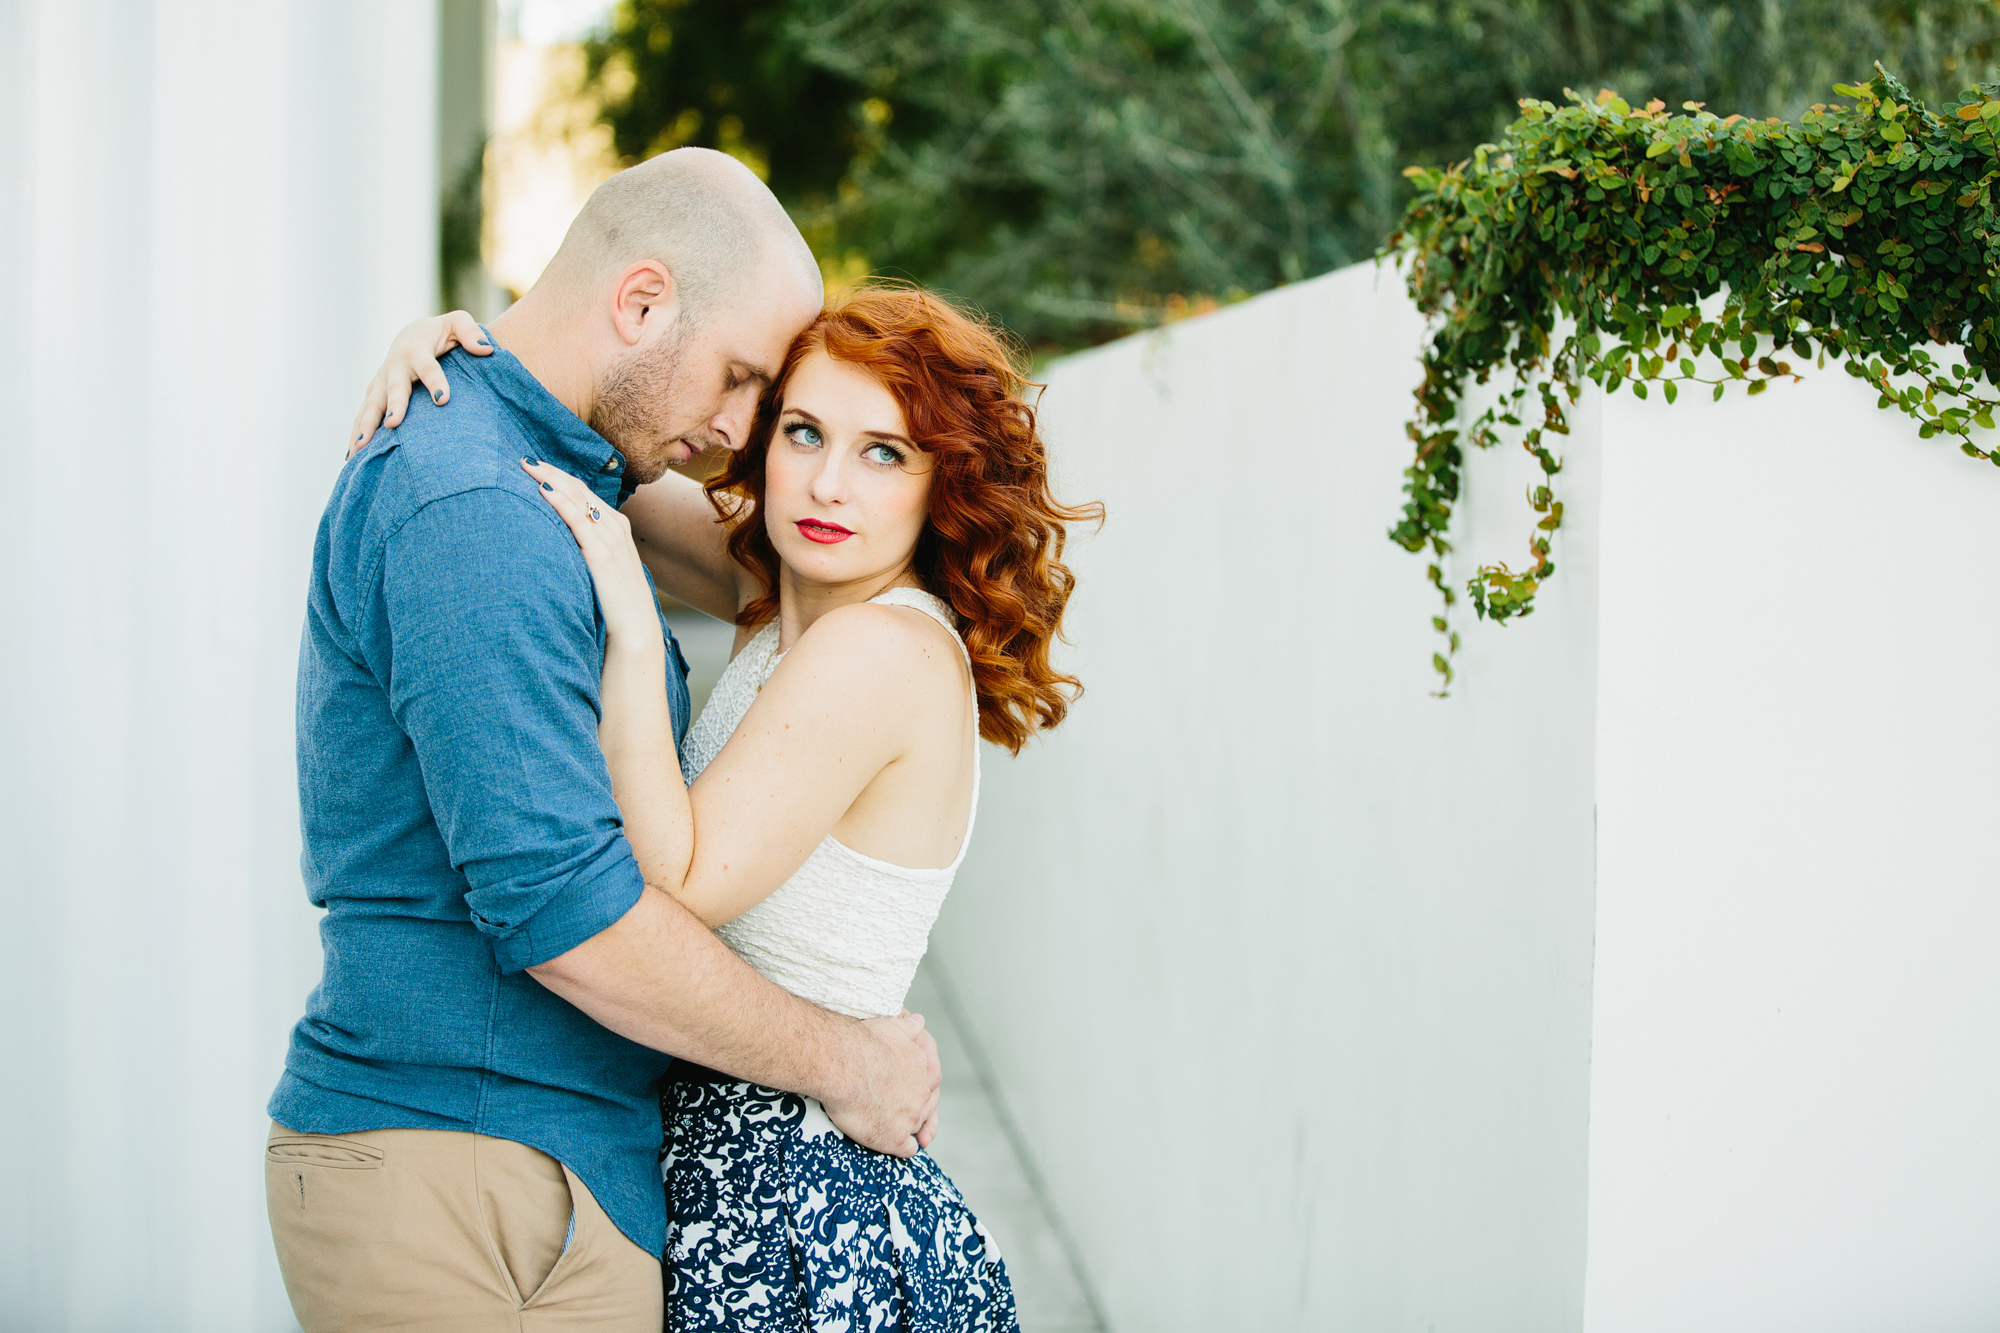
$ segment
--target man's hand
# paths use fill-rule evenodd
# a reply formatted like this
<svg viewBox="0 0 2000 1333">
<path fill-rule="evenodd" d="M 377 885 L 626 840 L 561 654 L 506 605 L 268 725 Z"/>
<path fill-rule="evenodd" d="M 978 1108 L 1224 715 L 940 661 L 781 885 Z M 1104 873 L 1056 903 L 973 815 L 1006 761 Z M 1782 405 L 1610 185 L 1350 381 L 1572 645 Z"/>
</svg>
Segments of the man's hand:
<svg viewBox="0 0 2000 1333">
<path fill-rule="evenodd" d="M 861 1036 L 848 1071 L 852 1090 L 839 1098 L 822 1098 L 828 1116 L 847 1137 L 871 1149 L 900 1157 L 911 1157 L 934 1137 L 941 1089 L 941 1071 L 935 1042 L 925 1029 L 922 1015 L 906 1013 L 898 1017 L 866 1020 L 859 1025 Z"/>
</svg>

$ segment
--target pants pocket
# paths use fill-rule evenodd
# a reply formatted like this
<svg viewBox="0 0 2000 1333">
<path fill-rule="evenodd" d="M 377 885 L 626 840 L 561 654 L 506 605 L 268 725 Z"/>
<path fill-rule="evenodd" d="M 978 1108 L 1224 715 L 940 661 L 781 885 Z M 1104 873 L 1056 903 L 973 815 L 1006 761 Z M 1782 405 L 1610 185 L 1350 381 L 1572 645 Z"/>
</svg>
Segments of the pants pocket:
<svg viewBox="0 0 2000 1333">
<path fill-rule="evenodd" d="M 573 1202 L 565 1169 L 557 1160 L 537 1150 L 512 1141 L 482 1137 L 475 1140 L 477 1187 L 486 1230 L 496 1258 L 525 1305 L 546 1285 L 561 1258 L 571 1223 Z"/>
<path fill-rule="evenodd" d="M 284 1135 L 271 1137 L 267 1142 L 266 1158 L 268 1163 L 280 1166 L 310 1166 L 346 1169 L 378 1170 L 385 1165 L 385 1154 L 380 1148 L 359 1140 L 317 1135 Z"/>
<path fill-rule="evenodd" d="M 383 1325 L 355 1317 L 366 1302 L 360 1296 L 385 1288 L 383 1266 L 391 1246 L 392 1180 L 383 1151 L 367 1143 L 330 1137 L 275 1132 L 267 1142 L 265 1170 L 268 1217 L 279 1263 L 296 1317 L 307 1333 Z"/>
<path fill-rule="evenodd" d="M 359 1140 L 317 1135 L 273 1133 L 267 1141 L 266 1152 L 267 1204 L 275 1221 L 283 1213 L 303 1212 L 318 1204 L 321 1211 L 331 1207 L 337 1216 L 355 1203 L 355 1189 L 360 1188 L 362 1198 L 372 1199 L 378 1191 L 371 1187 L 379 1175 L 364 1178 L 353 1173 L 381 1173 L 387 1160 L 381 1148 Z"/>
</svg>

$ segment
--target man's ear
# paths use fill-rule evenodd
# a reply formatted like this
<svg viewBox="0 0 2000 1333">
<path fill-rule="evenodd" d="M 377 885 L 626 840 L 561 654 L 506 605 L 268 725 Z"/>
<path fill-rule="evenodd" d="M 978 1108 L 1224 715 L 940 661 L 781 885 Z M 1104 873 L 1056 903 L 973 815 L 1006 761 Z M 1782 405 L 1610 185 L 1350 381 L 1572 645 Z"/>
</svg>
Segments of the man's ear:
<svg viewBox="0 0 2000 1333">
<path fill-rule="evenodd" d="M 618 335 L 629 347 L 641 341 L 649 327 L 661 327 L 655 321 L 674 319 L 678 314 L 677 288 L 670 271 L 657 260 L 642 260 L 631 265 L 619 278 L 612 292 L 612 322 Z"/>
</svg>

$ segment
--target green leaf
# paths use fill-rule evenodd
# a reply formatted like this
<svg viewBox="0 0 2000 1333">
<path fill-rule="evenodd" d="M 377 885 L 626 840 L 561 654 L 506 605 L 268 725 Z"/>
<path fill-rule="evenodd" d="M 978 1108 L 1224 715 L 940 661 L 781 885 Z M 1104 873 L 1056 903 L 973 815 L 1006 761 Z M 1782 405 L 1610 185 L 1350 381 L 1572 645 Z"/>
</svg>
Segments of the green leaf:
<svg viewBox="0 0 2000 1333">
<path fill-rule="evenodd" d="M 1830 358 L 1911 418 L 1911 434 L 1949 437 L 1993 429 L 2000 372 L 2000 317 L 1994 315 L 2000 226 L 1986 210 L 2000 176 L 2000 96 L 1974 96 L 1944 124 L 1885 75 L 1874 84 L 1842 88 L 1853 104 L 1818 108 L 1791 124 L 1617 111 L 1611 96 L 1524 119 L 1413 202 L 1388 253 L 1411 258 L 1409 292 L 1433 319 L 1410 437 L 1417 444 L 1396 539 L 1418 550 L 1446 528 L 1461 492 L 1459 445 L 1442 441 L 1462 391 L 1478 383 L 1498 390 L 1469 435 L 1477 444 L 1522 443 L 1552 477 L 1558 463 L 1545 447 L 1570 428 L 1564 411 L 1588 382 L 1646 401 L 1656 382 L 1668 406 L 1704 374 L 1704 353 L 1720 364 L 1712 402 L 1736 379 L 1752 398 Z M 1537 592 L 1554 571 L 1548 555 L 1560 504 L 1532 490 L 1531 567 L 1519 574 L 1489 565 L 1466 587 L 1480 617 L 1503 625 L 1532 613 Z M 1950 364 L 1923 349 L 1932 338 L 1963 348 Z M 2000 452 L 1967 445 L 1969 455 L 2000 464 Z M 1555 341 L 1562 320 L 1579 326 L 1569 343 Z"/>
</svg>

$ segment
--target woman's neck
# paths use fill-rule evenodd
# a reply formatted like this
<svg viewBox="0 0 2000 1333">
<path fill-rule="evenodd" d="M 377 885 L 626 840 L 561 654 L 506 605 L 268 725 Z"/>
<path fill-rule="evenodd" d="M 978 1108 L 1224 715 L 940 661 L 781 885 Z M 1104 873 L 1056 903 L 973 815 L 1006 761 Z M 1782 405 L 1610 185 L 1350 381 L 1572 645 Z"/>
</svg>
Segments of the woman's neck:
<svg viewBox="0 0 2000 1333">
<path fill-rule="evenodd" d="M 908 566 L 864 580 L 835 584 L 820 583 L 802 578 L 788 565 L 781 562 L 778 577 L 778 619 L 780 627 L 779 651 L 788 651 L 802 634 L 820 617 L 837 608 L 865 602 L 893 587 L 901 586 L 922 589 L 922 583 Z"/>
</svg>

